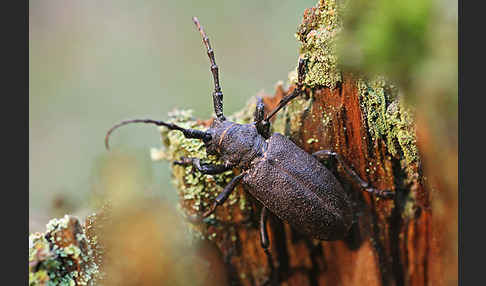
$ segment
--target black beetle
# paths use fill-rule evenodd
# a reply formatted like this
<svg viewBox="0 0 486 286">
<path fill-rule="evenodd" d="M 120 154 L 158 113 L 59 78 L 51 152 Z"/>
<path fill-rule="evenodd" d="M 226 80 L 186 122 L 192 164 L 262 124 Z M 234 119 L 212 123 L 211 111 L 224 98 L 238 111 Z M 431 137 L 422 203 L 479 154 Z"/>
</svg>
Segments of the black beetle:
<svg viewBox="0 0 486 286">
<path fill-rule="evenodd" d="M 268 237 L 265 225 L 268 210 L 297 230 L 313 238 L 328 241 L 342 239 L 348 234 L 352 223 L 353 212 L 350 201 L 339 181 L 320 161 L 331 156 L 335 157 L 349 175 L 355 179 L 364 190 L 384 198 L 393 198 L 393 192 L 385 190 L 377 190 L 361 179 L 341 158 L 337 153 L 327 150 L 323 150 L 310 154 L 279 133 L 270 134 L 270 118 L 294 98 L 300 95 L 304 89 L 303 82 L 306 66 L 306 59 L 299 59 L 297 87 L 289 94 L 282 98 L 277 107 L 265 118 L 264 113 L 264 105 L 262 99 L 258 99 L 253 124 L 239 124 L 227 120 L 223 114 L 223 95 L 219 82 L 218 67 L 215 62 L 214 52 L 206 35 L 197 18 L 192 19 L 200 32 L 210 60 L 214 82 L 213 103 L 216 117 L 208 130 L 204 131 L 183 128 L 174 124 L 148 119 L 139 119 L 123 121 L 110 129 L 106 135 L 105 142 L 107 149 L 109 135 L 118 127 L 130 123 L 148 123 L 166 127 L 172 130 L 179 130 L 188 138 L 195 138 L 203 140 L 208 154 L 216 155 L 225 164 L 217 165 L 203 163 L 197 158 L 183 158 L 173 163 L 181 165 L 191 165 L 203 174 L 218 174 L 238 166 L 242 172 L 233 178 L 215 200 L 211 207 L 202 216 L 206 217 L 213 213 L 217 206 L 223 204 L 238 183 L 242 183 L 247 191 L 263 205 L 261 216 L 260 230 L 262 246 L 267 254 L 270 255 Z"/>
</svg>

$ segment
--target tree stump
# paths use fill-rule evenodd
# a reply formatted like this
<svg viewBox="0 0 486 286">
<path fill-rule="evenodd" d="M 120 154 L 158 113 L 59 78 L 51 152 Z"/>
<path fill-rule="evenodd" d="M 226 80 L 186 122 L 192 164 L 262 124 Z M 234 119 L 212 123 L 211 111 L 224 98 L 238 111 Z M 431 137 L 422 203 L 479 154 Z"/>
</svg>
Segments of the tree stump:
<svg viewBox="0 0 486 286">
<path fill-rule="evenodd" d="M 271 247 L 281 285 L 355 285 L 366 281 L 368 285 L 425 285 L 427 281 L 426 269 L 430 240 L 428 232 L 430 213 L 428 197 L 423 185 L 418 156 L 415 152 L 413 126 L 408 113 L 403 111 L 397 99 L 392 101 L 384 89 L 368 87 L 363 90 L 365 82 L 344 74 L 342 82 L 334 90 L 326 87 L 306 89 L 306 93 L 283 109 L 273 123 L 275 129 L 284 134 L 309 153 L 321 150 L 332 150 L 340 153 L 344 159 L 361 177 L 376 188 L 393 190 L 396 195 L 394 200 L 378 199 L 361 191 L 359 186 L 354 185 L 343 169 L 335 162 L 329 162 L 328 166 L 336 175 L 353 199 L 356 211 L 355 224 L 348 238 L 344 241 L 331 242 L 317 241 L 304 236 L 274 216 L 269 222 Z M 226 204 L 218 208 L 215 215 L 200 225 L 190 224 L 202 238 L 207 238 L 217 245 L 228 268 L 230 279 L 237 285 L 261 285 L 271 274 L 264 253 L 260 245 L 258 217 L 261 205 L 248 195 L 240 186 Z M 183 211 L 189 214 L 202 213 L 232 175 L 197 177 L 199 181 L 195 181 L 191 167 L 174 166 L 174 178 L 181 193 L 181 204 Z M 367 117 L 373 113 L 367 108 L 379 108 L 365 101 L 380 92 L 385 94 L 387 132 L 383 138 L 369 124 L 373 121 Z M 291 91 L 295 86 L 286 91 L 279 84 L 275 95 L 263 97 L 267 112 L 271 111 L 281 97 Z M 199 151 L 182 153 L 177 147 L 170 157 L 199 155 L 200 146 L 193 149 Z M 178 138 L 166 141 L 170 149 L 177 145 L 177 140 L 188 141 L 169 131 Z M 248 121 L 254 100 L 239 118 Z M 199 194 L 194 193 L 198 185 L 204 185 Z M 404 152 L 410 152 L 410 161 L 405 160 Z M 411 135 L 400 143 L 400 130 L 402 138 Z M 196 121 L 186 126 L 196 127 Z M 176 120 L 180 124 L 188 121 Z"/>
</svg>

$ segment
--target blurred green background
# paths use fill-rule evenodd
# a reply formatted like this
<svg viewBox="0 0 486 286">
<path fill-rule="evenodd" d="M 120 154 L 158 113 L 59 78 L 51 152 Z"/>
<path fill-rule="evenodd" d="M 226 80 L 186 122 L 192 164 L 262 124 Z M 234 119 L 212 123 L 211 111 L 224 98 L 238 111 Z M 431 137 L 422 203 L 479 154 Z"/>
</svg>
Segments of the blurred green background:
<svg viewBox="0 0 486 286">
<path fill-rule="evenodd" d="M 128 126 L 117 131 L 111 139 L 113 151 L 108 153 L 103 146 L 104 135 L 112 125 L 123 119 L 139 117 L 166 119 L 168 112 L 174 108 L 193 108 L 195 117 L 208 118 L 212 115 L 211 94 L 213 86 L 208 59 L 200 36 L 191 20 L 191 16 L 198 16 L 210 39 L 215 52 L 225 99 L 225 112 L 229 114 L 241 108 L 247 100 L 261 90 L 272 93 L 276 82 L 287 78 L 288 72 L 295 67 L 298 55 L 298 45 L 294 35 L 305 8 L 315 6 L 316 0 L 294 1 L 159 1 L 153 0 L 131 1 L 95 1 L 31 0 L 29 10 L 29 231 L 44 231 L 47 220 L 68 213 L 83 216 L 94 211 L 100 203 L 97 199 L 104 194 L 107 184 L 113 181 L 113 174 L 126 180 L 127 189 L 140 191 L 140 195 L 175 200 L 176 192 L 170 181 L 167 162 L 151 163 L 149 148 L 160 146 L 160 137 L 156 127 L 139 125 Z"/>
</svg>

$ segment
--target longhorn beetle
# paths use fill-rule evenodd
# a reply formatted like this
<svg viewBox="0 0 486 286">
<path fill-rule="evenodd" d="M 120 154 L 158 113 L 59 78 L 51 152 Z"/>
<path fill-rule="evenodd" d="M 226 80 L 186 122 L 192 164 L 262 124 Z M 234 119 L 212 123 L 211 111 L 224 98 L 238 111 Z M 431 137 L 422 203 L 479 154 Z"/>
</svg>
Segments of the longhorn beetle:
<svg viewBox="0 0 486 286">
<path fill-rule="evenodd" d="M 313 238 L 330 241 L 344 238 L 350 229 L 353 215 L 350 201 L 339 181 L 321 162 L 330 156 L 335 157 L 349 175 L 366 191 L 380 197 L 387 198 L 393 197 L 393 192 L 386 190 L 377 190 L 364 181 L 344 162 L 339 154 L 329 150 L 323 150 L 310 154 L 279 133 L 270 134 L 270 119 L 289 102 L 304 91 L 303 81 L 306 67 L 306 59 L 299 59 L 298 70 L 298 81 L 295 89 L 289 94 L 283 97 L 275 109 L 265 117 L 263 100 L 259 97 L 254 116 L 254 122 L 249 124 L 240 124 L 226 120 L 223 114 L 223 95 L 219 81 L 218 69 L 210 42 L 197 18 L 194 16 L 193 20 L 201 35 L 209 57 L 214 84 L 213 105 L 216 117 L 207 131 L 183 128 L 175 124 L 149 119 L 138 119 L 122 121 L 107 132 L 105 139 L 106 148 L 109 148 L 108 141 L 110 134 L 117 128 L 128 123 L 146 123 L 181 131 L 186 138 L 196 138 L 204 141 L 207 154 L 216 155 L 224 164 L 216 165 L 202 162 L 197 158 L 182 158 L 174 163 L 178 165 L 191 165 L 203 174 L 218 174 L 236 167 L 241 168 L 241 173 L 233 178 L 215 200 L 209 209 L 202 214 L 203 218 L 212 214 L 219 205 L 223 204 L 238 184 L 242 183 L 247 191 L 263 205 L 260 217 L 260 232 L 261 244 L 267 256 L 272 271 L 273 265 L 269 249 L 269 242 L 266 226 L 267 212 L 269 211 L 299 231 Z"/>
</svg>

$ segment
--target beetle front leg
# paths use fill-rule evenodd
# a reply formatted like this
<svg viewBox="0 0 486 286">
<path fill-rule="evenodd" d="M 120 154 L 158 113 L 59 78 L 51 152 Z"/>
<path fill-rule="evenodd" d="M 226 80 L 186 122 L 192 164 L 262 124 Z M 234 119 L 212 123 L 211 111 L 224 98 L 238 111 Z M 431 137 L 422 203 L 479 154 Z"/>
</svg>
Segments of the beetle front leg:
<svg viewBox="0 0 486 286">
<path fill-rule="evenodd" d="M 208 174 L 212 175 L 215 174 L 219 174 L 229 170 L 233 167 L 232 166 L 222 165 L 216 165 L 212 164 L 202 163 L 201 162 L 199 158 L 192 158 L 182 157 L 181 156 L 180 161 L 176 161 L 172 162 L 176 165 L 179 165 L 184 166 L 191 165 L 203 174 Z"/>
<path fill-rule="evenodd" d="M 246 173 L 241 173 L 233 178 L 224 189 L 216 198 L 209 210 L 208 210 L 204 213 L 202 217 L 204 218 L 209 216 L 210 215 L 215 211 L 216 207 L 223 204 L 235 188 L 236 186 Z"/>
<path fill-rule="evenodd" d="M 389 190 L 379 190 L 370 186 L 369 183 L 361 179 L 357 173 L 353 169 L 347 165 L 339 154 L 330 150 L 321 150 L 316 152 L 312 153 L 312 156 L 321 161 L 326 159 L 330 156 L 335 157 L 338 161 L 344 168 L 347 173 L 366 191 L 375 195 L 382 198 L 394 198 L 394 193 Z"/>
</svg>

